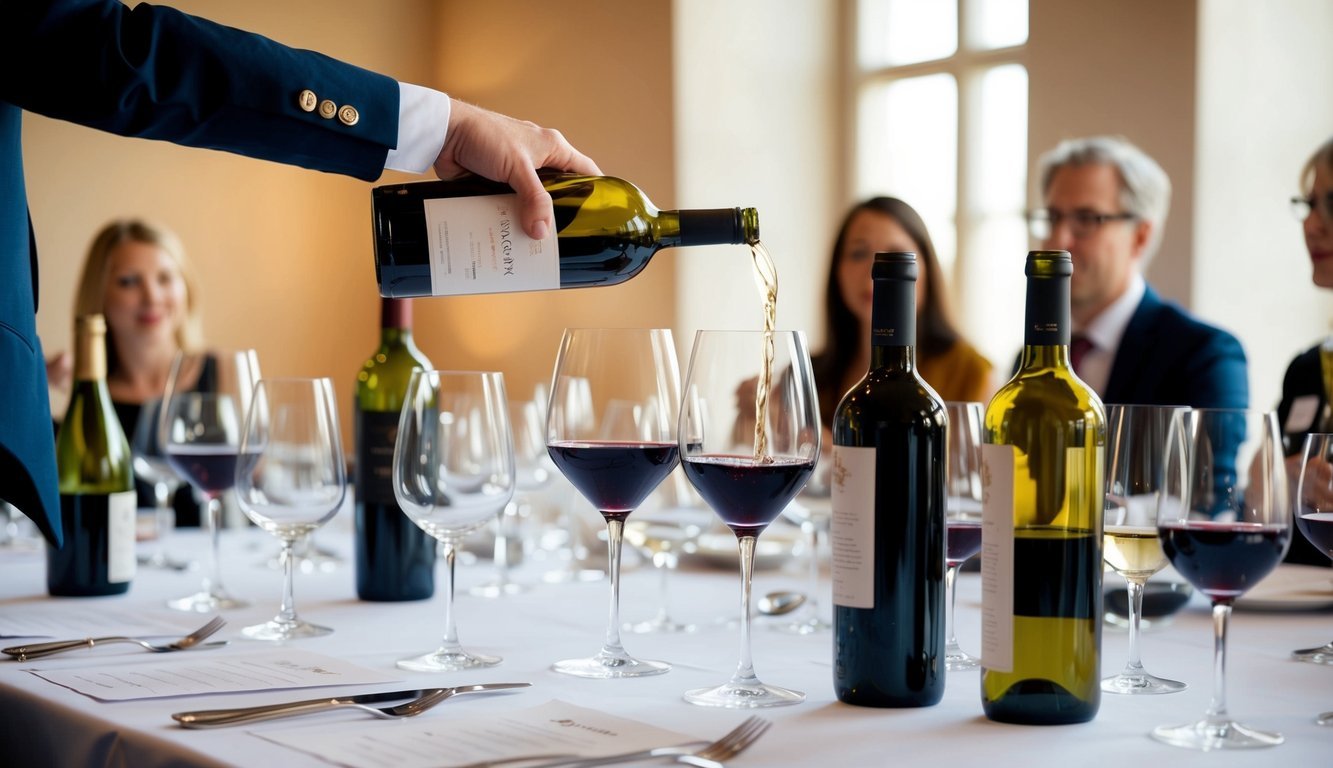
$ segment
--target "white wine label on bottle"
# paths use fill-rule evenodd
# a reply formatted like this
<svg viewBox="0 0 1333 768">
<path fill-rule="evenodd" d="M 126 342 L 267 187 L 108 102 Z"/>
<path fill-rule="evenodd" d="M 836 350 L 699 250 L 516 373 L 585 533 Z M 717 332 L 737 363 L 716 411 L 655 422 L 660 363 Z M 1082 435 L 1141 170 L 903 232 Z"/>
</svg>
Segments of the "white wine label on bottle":
<svg viewBox="0 0 1333 768">
<path fill-rule="evenodd" d="M 834 464 L 831 476 L 832 517 L 830 531 L 832 567 L 833 602 L 839 607 L 874 609 L 876 451 L 875 447 L 856 447 L 835 445 L 832 454 Z"/>
<path fill-rule="evenodd" d="M 981 561 L 982 585 L 982 666 L 990 671 L 1013 672 L 1014 548 L 1014 484 L 1015 448 L 1009 445 L 983 444 L 982 449 L 982 538 Z"/>
<path fill-rule="evenodd" d="M 135 490 L 108 494 L 108 547 L 107 580 L 112 583 L 122 583 L 131 581 L 136 573 L 137 563 L 135 550 L 137 499 Z"/>
<path fill-rule="evenodd" d="M 433 295 L 456 295 L 544 290 L 559 288 L 560 281 L 558 246 L 555 231 L 542 240 L 534 240 L 524 233 L 518 215 L 517 196 L 513 194 L 431 199 L 424 201 Z"/>
</svg>

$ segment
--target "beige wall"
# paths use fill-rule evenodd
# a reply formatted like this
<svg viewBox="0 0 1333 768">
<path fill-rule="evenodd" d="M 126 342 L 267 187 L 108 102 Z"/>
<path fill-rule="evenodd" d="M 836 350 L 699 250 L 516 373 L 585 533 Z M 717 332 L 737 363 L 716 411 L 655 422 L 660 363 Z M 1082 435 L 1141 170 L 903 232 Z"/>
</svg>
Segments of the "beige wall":
<svg viewBox="0 0 1333 768">
<path fill-rule="evenodd" d="M 267 375 L 327 375 L 333 378 L 348 419 L 356 370 L 378 341 L 378 308 L 370 242 L 368 184 L 357 180 L 158 142 L 122 138 L 29 114 L 24 117 L 24 150 L 30 203 L 41 256 L 39 331 L 48 352 L 70 346 L 70 308 L 83 255 L 94 231 L 112 217 L 145 215 L 178 231 L 203 280 L 206 339 L 216 347 L 255 346 Z M 674 202 L 669 1 L 661 0 L 625 5 L 607 0 L 582 0 L 574 5 L 515 0 L 480 3 L 422 0 L 369 3 L 341 0 L 266 2 L 258 0 L 170 0 L 173 6 L 302 47 L 315 49 L 401 79 L 442 88 L 489 107 L 562 128 L 573 141 L 598 159 L 605 171 L 635 180 L 663 207 Z M 651 265 L 646 276 L 623 287 L 557 294 L 419 301 L 415 320 L 419 342 L 437 367 L 503 369 L 515 394 L 529 394 L 537 381 L 547 379 L 564 325 L 668 325 L 673 322 L 674 275 L 669 263 Z M 601 51 L 606 58 L 571 57 L 570 51 Z M 388 173 L 382 181 L 410 178 Z"/>
</svg>

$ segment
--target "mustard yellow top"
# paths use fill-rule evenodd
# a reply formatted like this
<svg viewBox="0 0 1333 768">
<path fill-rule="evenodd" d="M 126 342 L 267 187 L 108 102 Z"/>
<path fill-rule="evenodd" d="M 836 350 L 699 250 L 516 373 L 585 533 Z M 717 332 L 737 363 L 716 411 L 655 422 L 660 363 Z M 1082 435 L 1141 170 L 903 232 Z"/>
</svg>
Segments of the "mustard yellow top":
<svg viewBox="0 0 1333 768">
<path fill-rule="evenodd" d="M 918 372 L 944 401 L 978 401 L 984 403 L 990 394 L 993 365 L 971 345 L 960 338 L 943 354 L 931 357 L 919 356 L 917 362 Z"/>
</svg>

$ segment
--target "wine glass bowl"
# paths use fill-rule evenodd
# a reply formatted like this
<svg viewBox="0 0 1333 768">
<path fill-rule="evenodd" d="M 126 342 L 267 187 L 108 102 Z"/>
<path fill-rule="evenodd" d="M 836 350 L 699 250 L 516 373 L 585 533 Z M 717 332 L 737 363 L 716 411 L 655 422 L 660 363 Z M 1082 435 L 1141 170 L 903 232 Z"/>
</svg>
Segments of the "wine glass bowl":
<svg viewBox="0 0 1333 768">
<path fill-rule="evenodd" d="M 140 565 L 183 571 L 189 564 L 171 557 L 166 548 L 166 543 L 175 526 L 175 512 L 171 504 L 173 496 L 183 481 L 172 469 L 159 439 L 158 429 L 163 403 L 162 398 L 153 398 L 141 405 L 130 441 L 134 474 L 143 482 L 152 486 L 154 495 L 155 529 L 155 549 L 151 555 L 140 557 Z"/>
<path fill-rule="evenodd" d="M 679 402 L 679 373 L 671 331 L 664 329 L 566 329 L 557 358 L 547 416 L 546 447 L 557 468 L 590 504 L 599 510 L 607 525 L 608 566 L 611 584 L 610 615 L 602 649 L 592 657 L 557 661 L 552 668 L 559 673 L 591 678 L 620 678 L 661 674 L 671 669 L 667 663 L 635 659 L 622 646 L 619 621 L 620 559 L 625 520 L 677 466 L 676 412 Z"/>
<path fill-rule="evenodd" d="M 179 610 L 211 613 L 217 610 L 244 607 L 247 603 L 229 594 L 222 583 L 219 552 L 222 517 L 221 495 L 233 487 L 245 416 L 260 375 L 257 355 L 253 349 L 227 352 L 181 353 L 173 360 L 158 424 L 158 441 L 172 469 L 207 499 L 202 521 L 210 534 L 210 568 L 198 593 L 167 602 L 169 607 Z"/>
<path fill-rule="evenodd" d="M 979 669 L 981 660 L 963 650 L 957 640 L 955 623 L 956 581 L 961 566 L 977 554 L 981 547 L 982 491 L 981 468 L 981 432 L 984 408 L 980 402 L 949 401 L 945 403 L 949 427 L 948 464 L 946 474 L 946 565 L 947 637 L 945 645 L 946 670 L 959 671 Z"/>
<path fill-rule="evenodd" d="M 1174 568 L 1199 591 L 1211 598 L 1214 634 L 1213 696 L 1204 717 L 1180 726 L 1161 726 L 1150 732 L 1154 739 L 1177 746 L 1203 750 L 1269 747 L 1283 743 L 1283 735 L 1247 727 L 1229 717 L 1225 699 L 1226 638 L 1232 603 L 1277 566 L 1290 542 L 1291 514 L 1275 413 L 1235 409 L 1197 409 L 1173 415 L 1165 454 L 1163 489 L 1156 524 L 1162 548 Z"/>
<path fill-rule="evenodd" d="M 513 435 L 510 427 L 503 375 L 497 372 L 457 372 L 415 369 L 412 373 L 399 423 L 393 462 L 393 490 L 400 507 L 415 524 L 440 542 L 446 565 L 445 633 L 440 647 L 433 652 L 398 661 L 398 668 L 424 672 L 453 671 L 497 665 L 502 659 L 466 651 L 458 640 L 454 608 L 456 554 L 461 538 L 490 522 L 512 500 L 516 483 Z"/>
<path fill-rule="evenodd" d="M 741 652 L 733 678 L 719 686 L 686 691 L 685 699 L 694 705 L 748 709 L 794 704 L 804 700 L 804 693 L 762 683 L 754 672 L 751 651 L 751 589 L 755 547 L 758 537 L 802 489 L 814 470 L 820 448 L 820 424 L 813 375 L 804 335 L 796 331 L 701 331 L 696 335 L 686 380 L 678 437 L 685 474 L 705 501 L 737 537 L 741 570 Z"/>
<path fill-rule="evenodd" d="M 347 483 L 343 450 L 332 383 L 329 379 L 262 379 L 256 386 L 236 464 L 236 488 L 238 504 L 252 523 L 281 541 L 284 584 L 282 603 L 278 614 L 272 620 L 242 629 L 244 635 L 253 639 L 282 641 L 328 634 L 333 630 L 304 621 L 297 614 L 292 594 L 295 565 L 294 546 L 336 515 L 346 496 Z"/>
<path fill-rule="evenodd" d="M 1300 531 L 1316 548 L 1327 556 L 1333 559 L 1333 433 L 1310 433 L 1303 444 L 1301 468 L 1296 491 L 1295 521 Z M 1333 640 L 1323 646 L 1293 651 L 1292 656 L 1297 661 L 1321 664 L 1333 664 Z M 1329 720 L 1333 720 L 1333 713 L 1326 713 Z M 1321 715 L 1321 724 L 1327 724 Z"/>
<path fill-rule="evenodd" d="M 1184 683 L 1152 675 L 1142 666 L 1139 649 L 1139 637 L 1147 579 L 1167 566 L 1167 558 L 1158 537 L 1157 518 L 1164 477 L 1164 457 L 1169 429 L 1175 415 L 1189 411 L 1182 407 L 1138 405 L 1107 405 L 1106 496 L 1104 511 L 1104 561 L 1126 579 L 1129 626 L 1129 659 L 1120 673 L 1102 680 L 1101 687 L 1104 692 L 1123 694 L 1161 694 L 1182 691 L 1187 687 Z"/>
</svg>

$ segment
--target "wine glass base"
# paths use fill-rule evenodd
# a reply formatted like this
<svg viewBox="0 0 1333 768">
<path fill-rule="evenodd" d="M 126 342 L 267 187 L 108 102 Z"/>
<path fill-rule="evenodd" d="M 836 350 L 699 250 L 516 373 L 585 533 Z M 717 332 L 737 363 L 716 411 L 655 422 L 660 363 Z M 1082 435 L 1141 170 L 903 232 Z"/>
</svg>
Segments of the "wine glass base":
<svg viewBox="0 0 1333 768">
<path fill-rule="evenodd" d="M 1333 643 L 1330 643 L 1317 648 L 1299 649 L 1292 652 L 1292 659 L 1302 662 L 1329 665 L 1333 665 Z"/>
<path fill-rule="evenodd" d="M 727 708 L 761 708 L 792 705 L 803 702 L 806 698 L 804 693 L 757 682 L 750 684 L 741 684 L 734 682 L 712 688 L 701 688 L 688 691 L 683 696 L 687 702 L 700 706 Z"/>
<path fill-rule="evenodd" d="M 978 670 L 980 667 L 980 659 L 969 654 L 957 646 L 946 647 L 945 661 L 947 671 L 963 671 Z"/>
<path fill-rule="evenodd" d="M 668 616 L 658 616 L 653 619 L 632 623 L 627 623 L 622 626 L 623 631 L 638 634 L 685 634 L 697 632 L 699 628 L 698 625 L 678 622 Z"/>
<path fill-rule="evenodd" d="M 260 624 L 244 627 L 241 631 L 242 635 L 251 639 L 269 641 L 283 641 L 323 636 L 333 633 L 333 629 L 300 620 L 292 621 L 280 621 L 275 619 Z"/>
<path fill-rule="evenodd" d="M 1194 723 L 1177 726 L 1160 726 L 1149 733 L 1154 739 L 1174 746 L 1202 750 L 1262 748 L 1280 745 L 1284 742 L 1284 737 L 1278 733 L 1258 731 L 1231 720 L 1213 720 L 1206 718 Z"/>
<path fill-rule="evenodd" d="M 798 619 L 773 626 L 773 630 L 788 634 L 805 635 L 815 634 L 830 630 L 832 625 L 817 617 L 811 617 L 804 619 Z"/>
<path fill-rule="evenodd" d="M 501 657 L 474 654 L 461 649 L 452 649 L 440 648 L 434 652 L 398 661 L 395 665 L 401 669 L 419 672 L 438 672 L 457 671 L 495 666 L 503 662 Z"/>
<path fill-rule="evenodd" d="M 225 593 L 213 593 L 202 591 L 189 596 L 167 601 L 166 606 L 174 610 L 198 613 L 212 613 L 222 610 L 228 610 L 248 607 L 250 603 Z"/>
<path fill-rule="evenodd" d="M 468 590 L 470 595 L 486 598 L 497 598 L 505 596 L 523 594 L 529 592 L 531 588 L 526 585 L 510 581 L 503 582 L 492 582 L 475 586 Z"/>
<path fill-rule="evenodd" d="M 140 555 L 137 559 L 138 565 L 142 567 L 182 572 L 193 570 L 198 566 L 193 561 L 174 558 L 169 554 L 161 551 L 157 551 L 150 555 Z"/>
<path fill-rule="evenodd" d="M 1151 674 L 1145 673 L 1136 675 L 1121 674 L 1103 679 L 1100 685 L 1102 691 L 1107 693 L 1135 695 L 1149 695 L 1174 693 L 1184 691 L 1188 686 L 1183 682 L 1161 678 Z"/>
<path fill-rule="evenodd" d="M 636 659 L 627 655 L 616 655 L 603 652 L 591 658 L 565 660 L 554 663 L 550 669 L 556 672 L 577 677 L 600 679 L 640 677 L 663 674 L 672 669 L 669 664 L 662 662 Z"/>
</svg>

